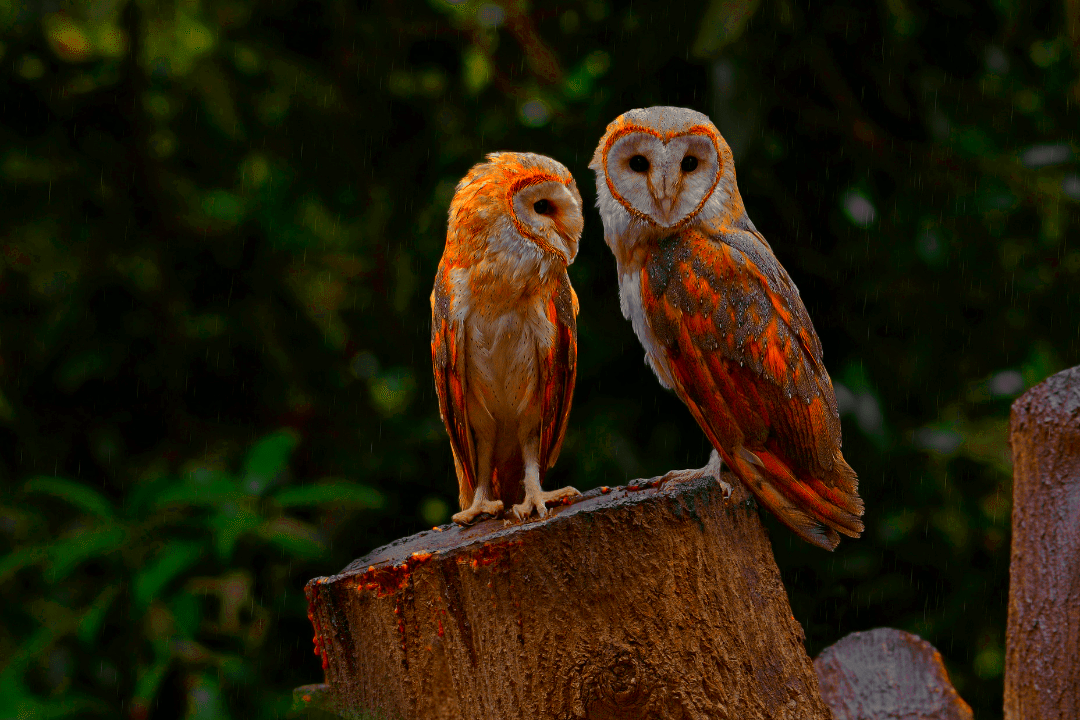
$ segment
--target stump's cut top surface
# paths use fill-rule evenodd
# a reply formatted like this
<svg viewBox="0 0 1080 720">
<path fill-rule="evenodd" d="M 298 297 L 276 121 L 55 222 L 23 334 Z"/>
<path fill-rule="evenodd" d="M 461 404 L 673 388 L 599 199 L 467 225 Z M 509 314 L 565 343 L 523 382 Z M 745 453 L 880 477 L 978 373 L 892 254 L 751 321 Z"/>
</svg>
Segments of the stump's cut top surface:
<svg viewBox="0 0 1080 720">
<path fill-rule="evenodd" d="M 678 497 L 685 503 L 693 498 L 711 490 L 718 483 L 712 477 L 661 486 L 656 481 L 617 487 L 601 487 L 585 492 L 570 503 L 550 508 L 548 517 L 541 520 L 518 521 L 504 518 L 487 519 L 467 527 L 450 523 L 406 537 L 378 548 L 351 563 L 338 574 L 330 577 L 313 579 L 312 583 L 329 582 L 347 576 L 383 571 L 397 567 L 403 568 L 426 561 L 436 554 L 478 551 L 485 547 L 494 549 L 503 543 L 521 539 L 527 533 L 540 532 L 542 528 L 567 522 L 575 515 L 602 510 L 610 510 L 654 501 L 664 497 Z M 752 498 L 735 476 L 725 472 L 725 481 L 734 488 L 729 502 L 751 511 L 757 508 Z"/>
</svg>

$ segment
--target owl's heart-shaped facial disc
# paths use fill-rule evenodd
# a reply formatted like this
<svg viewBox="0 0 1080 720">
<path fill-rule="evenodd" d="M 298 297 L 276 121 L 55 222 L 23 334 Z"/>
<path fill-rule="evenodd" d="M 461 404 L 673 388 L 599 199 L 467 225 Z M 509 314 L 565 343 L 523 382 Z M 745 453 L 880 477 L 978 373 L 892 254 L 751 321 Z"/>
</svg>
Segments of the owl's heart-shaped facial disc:
<svg viewBox="0 0 1080 720">
<path fill-rule="evenodd" d="M 695 128 L 689 131 L 662 135 L 651 129 L 638 129 L 631 125 L 613 138 L 604 157 L 605 173 L 613 196 L 633 214 L 663 227 L 672 228 L 680 225 L 699 210 L 713 190 L 721 174 L 721 158 L 713 138 L 702 130 Z"/>
</svg>

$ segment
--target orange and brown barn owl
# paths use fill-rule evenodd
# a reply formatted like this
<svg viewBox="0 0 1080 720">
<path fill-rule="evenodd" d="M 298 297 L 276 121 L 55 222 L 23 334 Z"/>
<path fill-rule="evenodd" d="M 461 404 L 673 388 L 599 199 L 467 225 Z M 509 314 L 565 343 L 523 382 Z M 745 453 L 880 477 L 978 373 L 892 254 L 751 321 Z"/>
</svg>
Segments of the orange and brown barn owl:
<svg viewBox="0 0 1080 720">
<path fill-rule="evenodd" d="M 459 183 L 451 203 L 446 244 L 432 292 L 432 359 L 441 415 L 450 437 L 458 482 L 461 511 L 453 516 L 455 523 L 470 524 L 484 514 L 498 515 L 508 503 L 518 519 L 547 514 L 546 503 L 580 494 L 572 486 L 549 492 L 540 490 L 546 471 L 554 465 L 562 445 L 576 377 L 578 302 L 566 270 L 577 254 L 583 223 L 580 194 L 570 173 L 563 165 L 547 157 L 528 153 L 495 153 L 487 156 L 488 161 L 474 166 Z"/>
<path fill-rule="evenodd" d="M 720 479 L 721 460 L 771 512 L 806 541 L 830 550 L 839 543 L 838 532 L 855 538 L 862 532 L 863 503 L 857 492 L 857 476 L 842 456 L 840 422 L 832 383 L 823 364 L 821 345 L 794 283 L 748 217 L 737 187 L 731 149 L 706 115 L 685 108 L 655 107 L 628 111 L 609 124 L 590 164 L 597 177 L 598 205 L 605 229 L 605 240 L 616 258 L 622 310 L 644 347 L 647 361 L 664 387 L 675 390 L 715 448 L 706 468 L 668 472 L 664 480 L 686 480 L 710 475 Z"/>
</svg>

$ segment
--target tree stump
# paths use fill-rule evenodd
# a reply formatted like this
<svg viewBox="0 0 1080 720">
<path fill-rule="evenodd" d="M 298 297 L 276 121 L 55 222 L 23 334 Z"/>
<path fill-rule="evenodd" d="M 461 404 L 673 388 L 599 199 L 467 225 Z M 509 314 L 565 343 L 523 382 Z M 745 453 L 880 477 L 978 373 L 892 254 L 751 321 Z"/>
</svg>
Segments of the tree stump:
<svg viewBox="0 0 1080 720">
<path fill-rule="evenodd" d="M 595 490 L 543 520 L 519 524 L 490 519 L 467 529 L 445 526 L 394 542 L 353 563 L 337 576 L 314 579 L 306 586 L 317 651 L 323 657 L 329 699 L 321 706 L 349 718 L 372 712 L 409 719 L 693 720 L 700 719 L 830 718 L 804 646 L 802 628 L 793 618 L 766 533 L 744 488 L 731 476 L 734 495 L 726 500 L 716 480 Z"/>
<path fill-rule="evenodd" d="M 931 644 L 915 635 L 893 628 L 878 628 L 870 631 L 852 633 L 824 650 L 814 661 L 823 699 L 832 710 L 834 720 L 972 720 L 973 713 L 951 684 L 940 655 Z"/>
<path fill-rule="evenodd" d="M 1014 474 L 1013 485 L 1012 535 L 1006 657 L 1004 718 L 1010 720 L 1029 718 L 1080 718 L 1080 519 L 1080 365 L 1055 375 L 1026 392 L 1012 406 L 1010 432 Z"/>
</svg>

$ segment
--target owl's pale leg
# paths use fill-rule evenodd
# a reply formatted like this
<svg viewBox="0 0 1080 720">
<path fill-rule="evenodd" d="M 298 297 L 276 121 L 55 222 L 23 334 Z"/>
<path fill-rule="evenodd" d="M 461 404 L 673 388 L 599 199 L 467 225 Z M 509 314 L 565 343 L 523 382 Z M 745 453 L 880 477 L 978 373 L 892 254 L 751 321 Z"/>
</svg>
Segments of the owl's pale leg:
<svg viewBox="0 0 1080 720">
<path fill-rule="evenodd" d="M 494 444 L 491 439 L 493 433 L 477 433 L 478 486 L 475 491 L 470 507 L 453 515 L 452 520 L 456 523 L 463 525 L 469 525 L 475 522 L 483 515 L 499 516 L 504 507 L 502 500 L 491 500 L 491 485 L 494 448 Z"/>
<path fill-rule="evenodd" d="M 538 451 L 539 439 L 538 435 L 534 435 L 522 442 L 522 449 L 525 471 L 523 481 L 526 494 L 522 503 L 512 506 L 513 513 L 519 520 L 523 520 L 531 516 L 534 510 L 539 518 L 544 518 L 548 512 L 545 502 L 558 501 L 566 498 L 580 495 L 579 491 L 569 486 L 560 489 L 547 492 L 542 491 L 539 480 L 539 468 Z"/>
<path fill-rule="evenodd" d="M 709 461 L 705 467 L 697 469 L 674 470 L 652 480 L 658 481 L 660 485 L 670 482 L 685 482 L 707 477 L 714 477 L 723 488 L 725 497 L 730 497 L 732 490 L 731 485 L 723 480 L 721 474 L 725 465 L 714 447 L 711 452 Z"/>
</svg>

